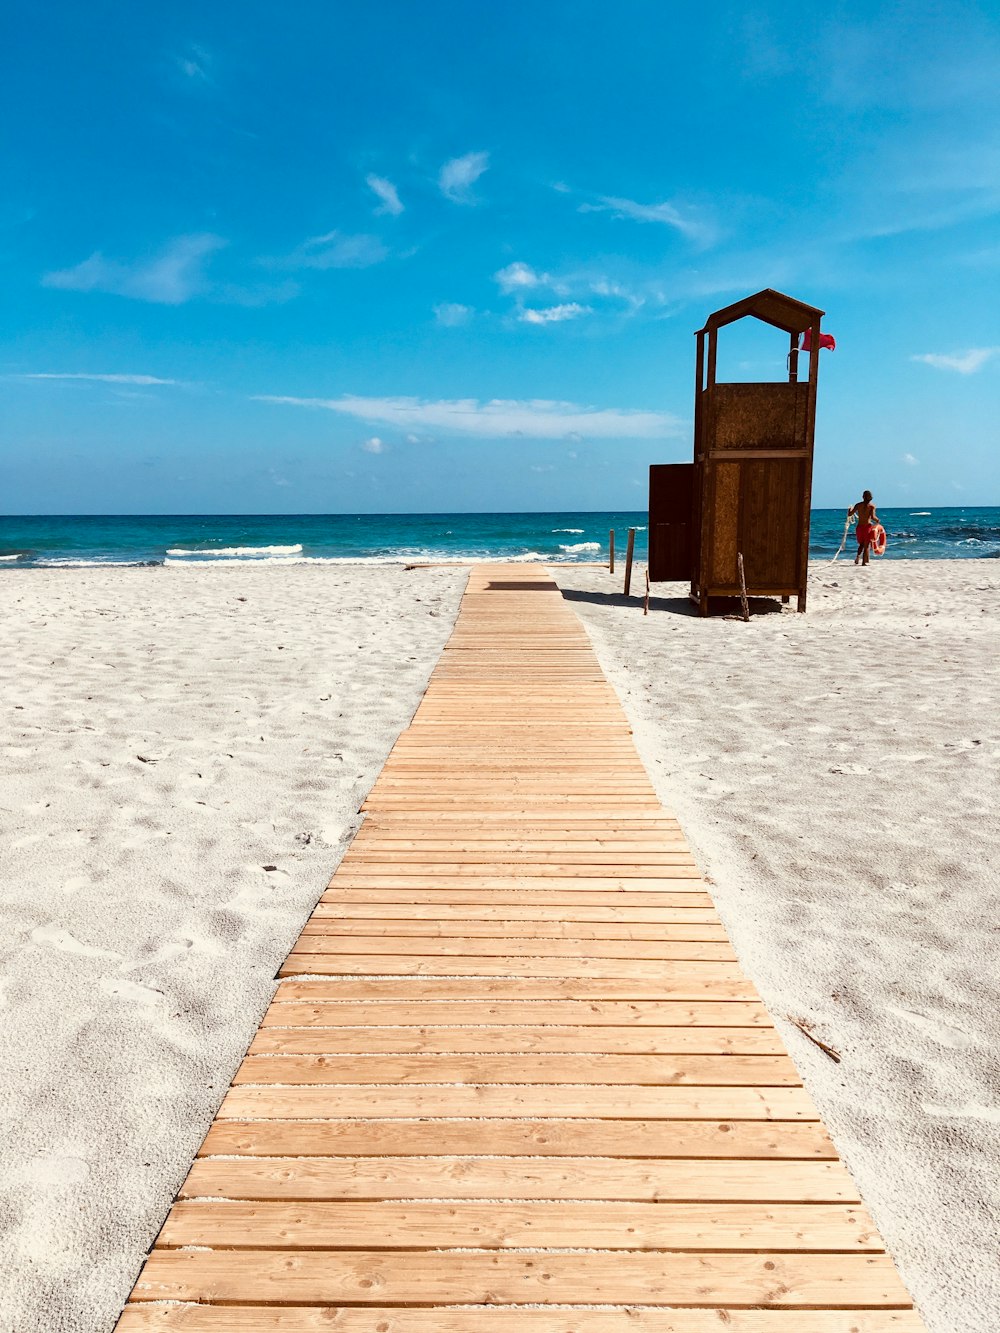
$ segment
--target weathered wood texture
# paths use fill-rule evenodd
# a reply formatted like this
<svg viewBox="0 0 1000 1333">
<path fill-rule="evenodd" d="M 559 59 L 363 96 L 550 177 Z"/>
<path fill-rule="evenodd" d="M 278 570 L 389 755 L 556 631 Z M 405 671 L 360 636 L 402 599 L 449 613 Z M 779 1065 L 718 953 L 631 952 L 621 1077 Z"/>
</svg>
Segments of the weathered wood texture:
<svg viewBox="0 0 1000 1333">
<path fill-rule="evenodd" d="M 761 1002 L 738 964 L 676 821 L 661 809 L 579 622 L 541 571 L 495 566 L 472 574 L 456 627 L 419 708 L 364 804 L 365 822 L 285 964 L 275 995 L 119 1321 L 119 1333 L 480 1333 L 709 1333 L 919 1333 L 922 1324 Z"/>
</svg>

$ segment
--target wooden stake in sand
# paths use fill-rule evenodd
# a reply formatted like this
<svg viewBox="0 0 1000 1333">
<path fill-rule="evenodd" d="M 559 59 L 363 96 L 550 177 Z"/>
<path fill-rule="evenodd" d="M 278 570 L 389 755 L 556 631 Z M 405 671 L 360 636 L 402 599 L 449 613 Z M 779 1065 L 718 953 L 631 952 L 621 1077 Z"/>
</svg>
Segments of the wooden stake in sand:
<svg viewBox="0 0 1000 1333">
<path fill-rule="evenodd" d="M 650 579 L 648 567 L 647 566 L 645 577 L 645 588 L 644 611 L 644 615 L 648 615 L 649 611 L 650 591 Z"/>
<path fill-rule="evenodd" d="M 613 575 L 615 566 L 615 532 L 612 528 L 609 532 L 609 572 Z"/>
<path fill-rule="evenodd" d="M 747 593 L 743 557 L 742 553 L 737 553 L 737 563 L 740 588 L 740 592 L 743 620 L 749 623 L 750 615 L 748 597 Z"/>
<path fill-rule="evenodd" d="M 624 596 L 628 596 L 630 592 L 633 560 L 634 544 L 636 528 L 629 528 L 628 532 L 624 586 Z"/>
</svg>

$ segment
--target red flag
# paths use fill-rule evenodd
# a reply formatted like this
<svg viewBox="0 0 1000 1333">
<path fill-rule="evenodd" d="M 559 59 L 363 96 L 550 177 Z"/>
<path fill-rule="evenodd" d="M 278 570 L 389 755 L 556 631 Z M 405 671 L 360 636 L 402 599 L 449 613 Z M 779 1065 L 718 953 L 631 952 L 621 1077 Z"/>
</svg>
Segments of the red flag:
<svg viewBox="0 0 1000 1333">
<path fill-rule="evenodd" d="M 826 333 L 820 333 L 819 344 L 821 350 L 824 349 L 835 350 L 836 346 L 836 341 L 833 335 Z M 807 352 L 811 351 L 811 328 L 805 330 L 802 341 L 800 350 Z"/>
</svg>

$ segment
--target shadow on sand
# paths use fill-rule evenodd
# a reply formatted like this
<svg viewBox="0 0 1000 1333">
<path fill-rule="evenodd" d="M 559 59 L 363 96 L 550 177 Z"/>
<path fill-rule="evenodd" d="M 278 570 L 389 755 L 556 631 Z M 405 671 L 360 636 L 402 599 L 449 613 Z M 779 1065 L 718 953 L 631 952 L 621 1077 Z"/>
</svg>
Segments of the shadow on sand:
<svg viewBox="0 0 1000 1333">
<path fill-rule="evenodd" d="M 633 594 L 627 597 L 621 593 L 561 588 L 564 600 L 584 602 L 607 607 L 616 606 L 637 608 L 641 613 L 644 596 Z M 687 597 L 650 597 L 650 614 L 662 612 L 689 617 L 698 618 L 697 605 Z M 711 598 L 709 605 L 709 617 L 742 618 L 739 598 Z M 774 598 L 750 597 L 749 602 L 751 616 L 779 613 L 783 610 L 781 602 Z"/>
</svg>

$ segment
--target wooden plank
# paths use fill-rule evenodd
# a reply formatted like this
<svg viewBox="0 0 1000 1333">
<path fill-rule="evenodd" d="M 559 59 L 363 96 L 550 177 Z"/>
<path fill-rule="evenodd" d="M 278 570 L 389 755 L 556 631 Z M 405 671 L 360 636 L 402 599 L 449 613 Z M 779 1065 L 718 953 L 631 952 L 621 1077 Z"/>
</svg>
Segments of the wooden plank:
<svg viewBox="0 0 1000 1333">
<path fill-rule="evenodd" d="M 734 963 L 736 954 L 729 943 L 685 936 L 676 940 L 640 940 L 557 938 L 548 936 L 504 938 L 457 936 L 385 936 L 343 935 L 309 932 L 301 935 L 295 946 L 295 953 L 336 956 L 340 954 L 417 955 L 433 954 L 437 960 L 452 956 L 484 958 L 499 957 L 510 959 L 530 958 L 667 960 Z"/>
<path fill-rule="evenodd" d="M 661 960 L 633 960 L 608 958 L 506 955 L 488 956 L 449 956 L 369 953 L 365 954 L 329 954 L 302 952 L 297 945 L 279 971 L 281 977 L 303 974 L 320 975 L 374 975 L 444 977 L 515 977 L 538 978 L 589 977 L 629 980 L 638 985 L 642 980 L 659 978 L 665 970 Z M 729 981 L 740 985 L 740 970 L 735 962 L 707 962 L 688 961 L 683 968 L 691 982 Z M 664 980 L 652 993 L 663 996 L 670 993 Z M 690 996 L 691 990 L 679 992 Z M 703 989 L 699 994 L 711 994 Z"/>
<path fill-rule="evenodd" d="M 219 1203 L 181 1202 L 174 1206 L 157 1240 L 157 1249 L 191 1246 L 239 1249 L 411 1249 L 416 1236 L 428 1248 L 474 1247 L 482 1249 L 531 1247 L 685 1251 L 748 1250 L 882 1252 L 883 1244 L 866 1210 L 860 1205 L 789 1204 L 617 1203 L 391 1203 Z"/>
<path fill-rule="evenodd" d="M 436 939 L 455 937 L 467 940 L 485 938 L 536 940 L 547 939 L 569 941 L 681 941 L 722 942 L 728 940 L 721 923 L 695 919 L 659 924 L 597 924 L 549 920 L 446 921 L 421 918 L 404 920 L 343 920 L 324 907 L 303 928 L 302 936 L 322 936 L 354 940 L 373 937 Z"/>
<path fill-rule="evenodd" d="M 649 907 L 640 909 L 615 906 L 529 905 L 485 903 L 480 905 L 436 902 L 434 914 L 417 914 L 406 904 L 373 904 L 342 901 L 322 902 L 316 907 L 308 925 L 326 920 L 360 931 L 369 926 L 369 933 L 378 933 L 393 926 L 405 926 L 428 931 L 448 928 L 447 933 L 454 933 L 464 921 L 477 932 L 488 923 L 493 929 L 506 930 L 525 922 L 534 930 L 549 928 L 556 930 L 609 928 L 615 930 L 691 924 L 714 924 L 720 920 L 714 908 L 687 906 L 668 908 Z"/>
<path fill-rule="evenodd" d="M 185 1199 L 203 1197 L 254 1200 L 277 1199 L 532 1199 L 672 1201 L 859 1203 L 856 1187 L 840 1161 L 633 1159 L 514 1157 L 495 1159 L 487 1157 L 427 1158 L 378 1156 L 369 1158 L 246 1157 L 236 1160 L 213 1157 L 196 1159 L 178 1197 Z"/>
<path fill-rule="evenodd" d="M 561 902 L 564 892 L 659 892 L 678 893 L 687 890 L 703 896 L 706 885 L 694 867 L 660 867 L 655 875 L 639 875 L 607 874 L 604 867 L 595 868 L 595 873 L 588 875 L 559 876 L 554 874 L 533 877 L 524 873 L 523 867 L 518 867 L 517 872 L 506 875 L 486 874 L 479 869 L 429 875 L 401 870 L 393 873 L 345 871 L 332 882 L 341 890 L 390 888 L 394 889 L 445 890 L 452 892 L 457 888 L 558 893 L 552 900 Z"/>
<path fill-rule="evenodd" d="M 673 884 L 670 891 L 660 890 L 631 892 L 620 889 L 602 893 L 598 890 L 554 890 L 547 884 L 541 889 L 486 889 L 466 886 L 462 883 L 428 889 L 399 886 L 372 888 L 347 888 L 334 879 L 334 888 L 325 891 L 320 900 L 323 905 L 335 905 L 393 903 L 400 906 L 417 905 L 429 916 L 427 905 L 483 905 L 502 915 L 501 909 L 507 905 L 519 908 L 531 906 L 545 907 L 546 911 L 562 908 L 651 908 L 655 911 L 689 906 L 714 910 L 711 899 L 700 884 Z M 591 919 L 578 917 L 567 910 L 566 919 Z"/>
<path fill-rule="evenodd" d="M 216 1115 L 219 1120 L 340 1118 L 345 1117 L 412 1118 L 421 1116 L 498 1118 L 551 1116 L 569 1119 L 603 1117 L 618 1120 L 670 1119 L 818 1121 L 819 1115 L 803 1087 L 720 1087 L 540 1085 L 517 1086 L 488 1084 L 427 1086 L 342 1085 L 293 1087 L 232 1086 Z"/>
<path fill-rule="evenodd" d="M 520 1255 L 507 1252 L 470 1253 L 434 1252 L 432 1261 L 423 1253 L 255 1251 L 250 1262 L 234 1251 L 153 1251 L 135 1287 L 134 1300 L 268 1301 L 277 1296 L 286 1302 L 334 1302 L 345 1304 L 511 1302 L 531 1304 L 633 1302 L 654 1306 L 686 1305 L 710 1309 L 722 1306 L 806 1308 L 826 1304 L 849 1308 L 906 1306 L 910 1302 L 889 1259 L 883 1255 L 843 1255 L 617 1253 Z"/>
<path fill-rule="evenodd" d="M 395 978 L 291 979 L 283 981 L 276 992 L 275 1002 L 341 1000 L 417 1002 L 424 999 L 489 1001 L 500 1000 L 530 1001 L 543 1000 L 610 1001 L 760 1001 L 750 981 L 727 965 L 703 964 L 693 973 L 689 967 L 678 977 L 679 968 L 663 969 L 664 977 L 650 981 L 628 978 L 522 978 L 508 977 L 466 978 Z"/>
<path fill-rule="evenodd" d="M 454 1310 L 439 1306 L 403 1309 L 382 1306 L 358 1308 L 320 1304 L 307 1307 L 242 1305 L 237 1308 L 214 1305 L 130 1305 L 123 1314 L 115 1333 L 721 1333 L 819 1333 L 924 1333 L 924 1325 L 912 1311 L 726 1310 L 726 1324 L 720 1325 L 718 1311 L 640 1309 L 546 1309 L 472 1304 Z"/>
<path fill-rule="evenodd" d="M 459 1156 L 477 1153 L 493 1156 L 570 1156 L 835 1160 L 837 1155 L 824 1127 L 816 1122 L 730 1120 L 641 1120 L 477 1119 L 459 1120 L 294 1120 L 214 1121 L 198 1155 L 246 1156 Z"/>
<path fill-rule="evenodd" d="M 374 1054 L 507 1053 L 674 1054 L 784 1055 L 784 1047 L 774 1029 L 749 1027 L 739 1028 L 682 1027 L 677 1028 L 593 1026 L 571 1027 L 545 1026 L 391 1027 L 262 1027 L 251 1044 L 249 1054 Z"/>
<path fill-rule="evenodd" d="M 250 1084 L 312 1085 L 337 1083 L 342 1084 L 564 1084 L 660 1086 L 689 1086 L 794 1087 L 802 1083 L 788 1055 L 543 1055 L 438 1055 L 430 1056 L 394 1056 L 254 1055 L 246 1056 L 233 1077 L 233 1087 Z"/>
<path fill-rule="evenodd" d="M 406 1003 L 385 1001 L 363 1004 L 347 1001 L 324 1001 L 310 1004 L 283 999 L 283 986 L 262 1019 L 262 1032 L 274 1028 L 360 1028 L 373 1031 L 383 1027 L 420 1029 L 428 1025 L 451 1026 L 473 1026 L 480 1034 L 490 1032 L 494 1026 L 560 1024 L 580 1029 L 593 1026 L 611 1027 L 619 1031 L 636 1031 L 648 1026 L 686 1031 L 703 1027 L 771 1028 L 770 1019 L 763 1005 L 754 1002 L 596 1001 L 477 1001 L 420 999 Z"/>
</svg>

